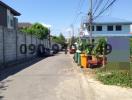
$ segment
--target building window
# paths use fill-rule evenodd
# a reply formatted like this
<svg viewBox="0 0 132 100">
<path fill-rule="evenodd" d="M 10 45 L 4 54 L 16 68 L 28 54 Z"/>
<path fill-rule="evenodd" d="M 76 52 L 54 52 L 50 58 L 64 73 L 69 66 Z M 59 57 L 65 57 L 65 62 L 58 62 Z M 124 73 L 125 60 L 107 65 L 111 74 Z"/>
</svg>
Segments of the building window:
<svg viewBox="0 0 132 100">
<path fill-rule="evenodd" d="M 92 26 L 92 31 L 94 31 L 94 26 Z"/>
<path fill-rule="evenodd" d="M 116 31 L 121 31 L 122 30 L 122 26 L 120 25 L 116 25 Z"/>
<path fill-rule="evenodd" d="M 9 16 L 7 16 L 7 23 L 9 23 Z"/>
<path fill-rule="evenodd" d="M 11 25 L 11 27 L 13 27 L 13 23 L 14 24 L 12 19 L 11 21 L 10 19 Z"/>
<path fill-rule="evenodd" d="M 93 25 L 92 27 L 92 31 L 94 31 L 95 30 Z M 90 26 L 88 26 L 88 31 L 90 31 Z"/>
<path fill-rule="evenodd" d="M 107 26 L 107 30 L 109 31 L 113 31 L 113 26 Z"/>
<path fill-rule="evenodd" d="M 88 31 L 90 31 L 90 26 L 88 25 L 87 29 L 88 27 Z"/>
<path fill-rule="evenodd" d="M 102 26 L 96 26 L 96 31 L 102 31 Z"/>
</svg>

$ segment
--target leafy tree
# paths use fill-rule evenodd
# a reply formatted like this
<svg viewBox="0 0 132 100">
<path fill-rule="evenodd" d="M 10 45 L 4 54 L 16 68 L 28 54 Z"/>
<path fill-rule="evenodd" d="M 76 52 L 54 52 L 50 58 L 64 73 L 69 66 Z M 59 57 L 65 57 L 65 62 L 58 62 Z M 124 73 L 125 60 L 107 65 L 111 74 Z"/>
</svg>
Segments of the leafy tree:
<svg viewBox="0 0 132 100">
<path fill-rule="evenodd" d="M 25 28 L 21 30 L 21 31 L 25 33 L 34 35 L 35 36 L 40 39 L 43 39 L 48 37 L 49 33 L 50 32 L 48 28 L 43 26 L 43 25 L 39 23 L 36 23 L 34 24 L 30 27 Z"/>
<path fill-rule="evenodd" d="M 56 43 L 58 43 L 62 45 L 62 47 L 64 47 L 66 43 L 65 42 L 66 39 L 65 38 L 61 32 L 59 36 L 52 36 L 52 41 Z"/>
<path fill-rule="evenodd" d="M 77 38 L 73 36 L 70 38 L 70 45 L 74 44 L 77 40 Z"/>
<path fill-rule="evenodd" d="M 52 36 L 52 41 L 56 43 L 60 43 L 60 41 L 59 37 L 55 36 Z"/>
<path fill-rule="evenodd" d="M 62 45 L 64 45 L 66 40 L 62 33 L 60 33 L 59 38 L 61 46 Z"/>
</svg>

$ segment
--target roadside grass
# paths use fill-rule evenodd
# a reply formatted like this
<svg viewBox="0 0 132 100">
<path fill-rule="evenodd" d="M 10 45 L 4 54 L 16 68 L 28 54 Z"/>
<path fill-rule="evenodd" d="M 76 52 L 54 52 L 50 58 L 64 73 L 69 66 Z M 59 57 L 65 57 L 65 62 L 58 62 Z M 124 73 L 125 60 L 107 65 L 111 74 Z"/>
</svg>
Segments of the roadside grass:
<svg viewBox="0 0 132 100">
<path fill-rule="evenodd" d="M 132 75 L 128 72 L 124 72 L 120 71 L 122 72 L 118 71 L 119 72 L 115 71 L 111 71 L 107 72 L 97 72 L 97 79 L 106 85 L 115 85 L 124 87 L 128 87 L 132 88 Z"/>
<path fill-rule="evenodd" d="M 124 87 L 128 87 L 132 88 L 132 71 L 131 70 L 132 66 L 130 66 L 130 70 L 118 70 L 120 69 L 116 70 L 112 70 L 100 69 L 96 70 L 96 76 L 97 80 L 101 81 L 103 84 L 108 85 L 114 85 Z"/>
</svg>

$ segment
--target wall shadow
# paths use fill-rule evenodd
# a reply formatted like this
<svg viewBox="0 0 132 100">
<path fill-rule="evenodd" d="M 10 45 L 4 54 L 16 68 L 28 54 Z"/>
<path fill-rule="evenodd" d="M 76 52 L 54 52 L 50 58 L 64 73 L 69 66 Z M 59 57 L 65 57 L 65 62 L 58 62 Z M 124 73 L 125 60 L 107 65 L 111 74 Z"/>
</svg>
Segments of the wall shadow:
<svg viewBox="0 0 132 100">
<path fill-rule="evenodd" d="M 0 84 L 0 100 L 3 100 L 4 98 L 4 97 L 1 93 L 6 90 L 7 90 L 8 86 L 7 83 L 11 82 L 13 80 L 3 80 L 5 81 L 1 81 Z"/>
<path fill-rule="evenodd" d="M 14 65 L 10 65 L 0 71 L 0 81 L 1 81 L 12 75 L 13 75 L 25 69 L 26 68 L 27 68 L 36 63 L 46 58 L 35 58 L 33 59 L 27 59 L 27 61 L 25 61 L 25 62 Z"/>
<path fill-rule="evenodd" d="M 8 77 L 17 73 L 31 66 L 32 65 L 33 65 L 49 57 L 36 57 L 38 58 L 28 59 L 24 62 L 19 63 L 15 65 L 13 65 L 5 66 L 7 67 L 1 70 L 0 71 L 0 100 L 3 100 L 4 99 L 4 95 L 1 94 L 2 92 L 7 90 L 8 86 L 7 82 L 8 83 L 12 81 L 14 80 L 9 80 L 7 79 Z"/>
</svg>

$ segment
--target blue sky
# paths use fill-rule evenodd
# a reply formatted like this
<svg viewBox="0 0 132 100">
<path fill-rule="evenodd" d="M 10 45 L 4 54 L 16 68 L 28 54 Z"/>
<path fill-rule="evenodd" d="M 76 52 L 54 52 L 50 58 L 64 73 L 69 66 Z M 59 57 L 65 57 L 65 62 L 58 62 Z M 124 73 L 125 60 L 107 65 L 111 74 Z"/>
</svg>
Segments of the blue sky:
<svg viewBox="0 0 132 100">
<path fill-rule="evenodd" d="M 75 28 L 75 32 L 77 32 L 77 28 L 78 28 L 82 18 L 82 17 L 86 15 L 83 13 L 87 13 L 89 6 L 89 1 L 91 0 L 81 0 L 83 1 L 83 5 L 81 9 L 82 10 L 77 11 L 77 8 L 80 0 L 1 0 L 18 11 L 22 14 L 19 18 L 19 22 L 32 22 L 30 23 L 38 22 L 46 24 L 51 25 L 52 34 L 59 34 L 60 32 L 64 33 L 65 36 L 69 36 L 68 32 L 67 31 L 70 27 L 71 23 L 72 24 L 75 17 L 77 13 L 82 12 L 83 12 L 79 17 L 74 26 Z M 102 15 L 106 16 L 109 16 L 132 21 L 132 0 L 117 0 L 117 2 L 108 10 Z"/>
</svg>

